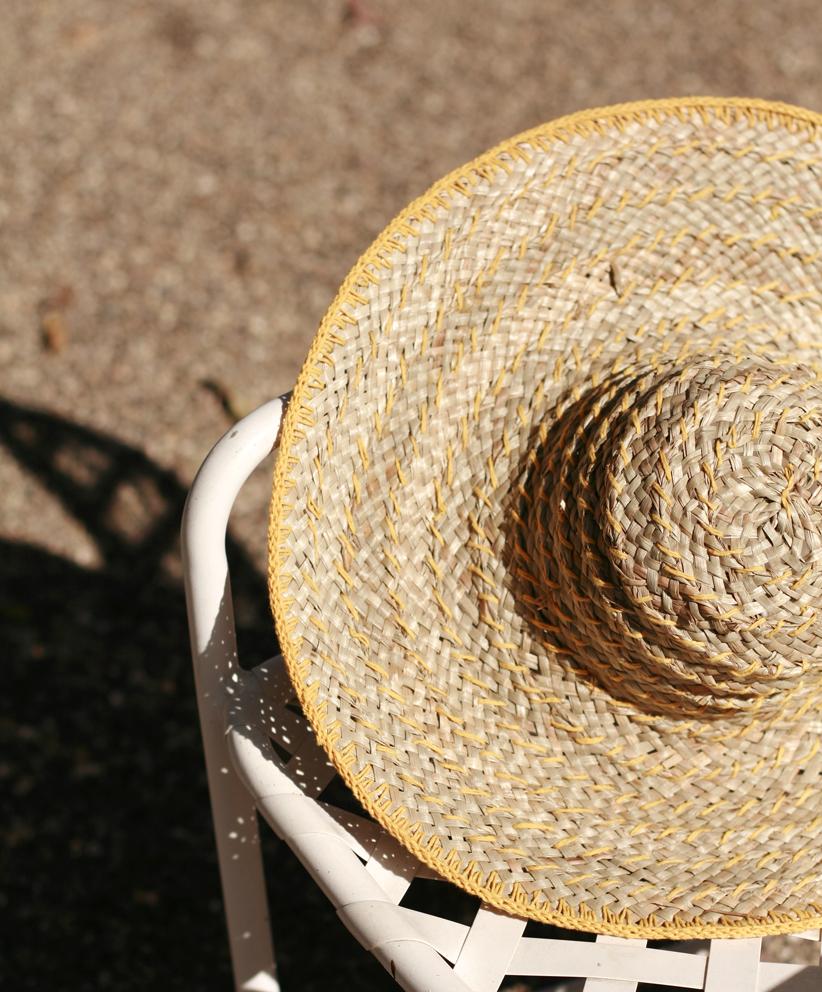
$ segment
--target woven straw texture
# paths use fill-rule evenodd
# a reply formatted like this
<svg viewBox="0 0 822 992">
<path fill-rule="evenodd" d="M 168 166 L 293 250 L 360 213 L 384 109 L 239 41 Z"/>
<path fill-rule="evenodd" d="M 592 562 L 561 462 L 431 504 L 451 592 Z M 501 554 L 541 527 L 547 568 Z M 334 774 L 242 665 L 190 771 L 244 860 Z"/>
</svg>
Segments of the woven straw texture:
<svg viewBox="0 0 822 992">
<path fill-rule="evenodd" d="M 625 105 L 566 118 L 513 139 L 442 181 L 400 215 L 356 265 L 322 324 L 284 420 L 270 523 L 270 593 L 288 669 L 319 739 L 359 799 L 386 828 L 441 874 L 501 909 L 574 928 L 648 937 L 772 934 L 822 925 L 822 637 L 822 117 L 782 105 L 707 99 Z"/>
</svg>

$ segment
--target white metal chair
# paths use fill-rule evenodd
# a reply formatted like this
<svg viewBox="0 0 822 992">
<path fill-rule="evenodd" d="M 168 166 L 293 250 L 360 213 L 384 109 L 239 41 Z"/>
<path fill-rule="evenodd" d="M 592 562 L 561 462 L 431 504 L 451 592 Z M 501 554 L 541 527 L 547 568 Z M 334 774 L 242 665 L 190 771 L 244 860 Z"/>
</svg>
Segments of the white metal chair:
<svg viewBox="0 0 822 992">
<path fill-rule="evenodd" d="M 743 939 L 677 943 L 648 947 L 644 941 L 599 936 L 596 941 L 525 936 L 526 922 L 481 905 L 470 925 L 400 905 L 416 878 L 437 878 L 372 820 L 339 808 L 321 797 L 336 775 L 294 702 L 289 681 L 279 656 L 248 670 L 239 668 L 225 541 L 230 510 L 244 481 L 274 448 L 286 396 L 265 404 L 230 430 L 206 458 L 190 492 L 183 520 L 183 554 L 193 662 L 236 989 L 251 992 L 278 992 L 258 831 L 258 814 L 287 843 L 334 906 L 341 921 L 408 992 L 495 992 L 507 976 L 559 976 L 581 980 L 574 986 L 590 992 L 632 992 L 638 985 L 701 989 L 711 992 L 795 992 L 822 988 L 818 930 L 794 938 L 797 956 L 809 961 L 807 940 L 816 941 L 813 964 L 766 961 L 768 940 Z"/>
</svg>

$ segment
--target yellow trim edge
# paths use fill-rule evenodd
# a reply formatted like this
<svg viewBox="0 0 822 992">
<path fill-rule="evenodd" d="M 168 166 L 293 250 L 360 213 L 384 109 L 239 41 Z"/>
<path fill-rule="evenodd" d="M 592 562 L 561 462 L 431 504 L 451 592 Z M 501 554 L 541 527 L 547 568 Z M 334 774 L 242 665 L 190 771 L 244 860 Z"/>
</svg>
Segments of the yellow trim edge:
<svg viewBox="0 0 822 992">
<path fill-rule="evenodd" d="M 465 190 L 523 156 L 522 146 L 540 147 L 573 136 L 604 132 L 605 128 L 673 116 L 696 110 L 710 113 L 718 119 L 763 121 L 770 127 L 814 132 L 822 127 L 822 114 L 787 104 L 757 99 L 712 97 L 694 97 L 632 102 L 581 111 L 529 129 L 501 143 L 440 179 L 392 220 L 352 268 L 324 316 L 297 381 L 282 424 L 270 507 L 268 543 L 270 603 L 285 663 L 301 705 L 316 734 L 347 786 L 376 821 L 418 858 L 444 878 L 501 910 L 565 928 L 625 937 L 668 939 L 765 936 L 822 928 L 822 904 L 811 903 L 807 913 L 775 914 L 751 920 L 727 919 L 711 922 L 660 922 L 652 916 L 636 923 L 606 911 L 603 915 L 560 905 L 553 907 L 521 890 L 507 897 L 478 880 L 475 866 L 454 866 L 454 859 L 443 859 L 407 825 L 405 817 L 391 818 L 371 792 L 382 785 L 373 776 L 354 771 L 335 751 L 336 736 L 322 724 L 321 705 L 315 704 L 302 680 L 297 647 L 290 637 L 288 608 L 279 586 L 289 554 L 282 525 L 291 475 L 290 455 L 303 417 L 310 415 L 310 381 L 323 355 L 332 352 L 335 346 L 329 338 L 351 321 L 346 308 L 356 302 L 358 287 L 374 282 L 409 232 L 409 224 L 429 207 L 445 207 L 448 195 L 465 195 Z"/>
</svg>

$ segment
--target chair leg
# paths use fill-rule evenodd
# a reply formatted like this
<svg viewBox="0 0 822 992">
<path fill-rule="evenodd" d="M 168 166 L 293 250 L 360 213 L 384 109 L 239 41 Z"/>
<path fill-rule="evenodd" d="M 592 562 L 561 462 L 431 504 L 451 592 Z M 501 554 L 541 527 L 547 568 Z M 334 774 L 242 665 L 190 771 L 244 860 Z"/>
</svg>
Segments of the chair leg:
<svg viewBox="0 0 822 992">
<path fill-rule="evenodd" d="M 225 700 L 232 694 L 237 676 L 236 640 L 229 580 L 225 577 L 222 598 L 210 609 L 211 620 L 206 626 L 201 622 L 208 602 L 189 589 L 189 604 L 197 697 L 235 986 L 236 992 L 279 992 L 271 935 L 268 905 L 260 846 L 256 808 L 233 766 L 226 741 Z"/>
<path fill-rule="evenodd" d="M 213 590 L 210 598 L 203 595 L 203 580 L 189 584 L 189 606 L 197 697 L 235 985 L 237 992 L 279 992 L 275 964 L 255 805 L 232 765 L 226 738 L 225 701 L 233 692 L 238 675 L 236 641 L 230 584 L 227 575 L 223 580 L 221 597 Z M 214 580 L 212 572 L 206 576 Z"/>
<path fill-rule="evenodd" d="M 256 813 L 252 799 L 238 777 L 231 762 L 226 741 L 225 707 L 240 679 L 232 601 L 224 541 L 230 512 L 239 488 L 260 461 L 273 449 L 284 401 L 277 398 L 251 414 L 221 439 L 206 459 L 192 487 L 183 516 L 182 549 L 186 595 L 197 698 L 216 837 L 236 992 L 278 992 Z"/>
<path fill-rule="evenodd" d="M 204 725 L 204 740 L 213 818 L 235 986 L 236 992 L 280 992 L 275 963 L 259 836 L 256 808 L 232 767 L 223 734 L 207 743 Z"/>
</svg>

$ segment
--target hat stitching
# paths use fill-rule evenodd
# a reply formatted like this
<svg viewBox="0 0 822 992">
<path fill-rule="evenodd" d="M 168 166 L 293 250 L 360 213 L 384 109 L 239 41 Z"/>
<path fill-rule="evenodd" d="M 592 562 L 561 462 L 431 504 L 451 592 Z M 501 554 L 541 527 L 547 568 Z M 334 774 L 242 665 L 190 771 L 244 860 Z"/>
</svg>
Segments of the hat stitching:
<svg viewBox="0 0 822 992">
<path fill-rule="evenodd" d="M 522 898 L 526 898 L 527 894 L 519 891 L 515 889 L 512 895 L 514 902 L 516 902 Z M 470 870 L 466 869 L 464 873 L 467 877 L 475 877 L 480 870 L 474 866 L 474 868 Z M 301 416 L 295 416 L 295 422 L 299 424 L 301 420 L 303 424 L 308 423 L 308 418 L 303 411 Z M 578 907 L 573 910 L 579 918 L 585 918 L 585 909 Z M 429 850 L 437 848 L 439 842 L 432 844 L 429 844 L 428 848 Z M 608 916 L 607 910 L 603 912 L 603 918 L 607 920 Z M 453 863 L 455 859 L 449 855 L 449 863 Z M 560 903 L 556 908 L 560 909 Z M 284 436 L 283 440 L 286 441 L 286 437 Z M 286 445 L 286 450 L 288 450 L 288 445 Z M 353 749 L 348 753 L 353 753 Z M 643 930 L 643 934 L 647 931 Z"/>
</svg>

